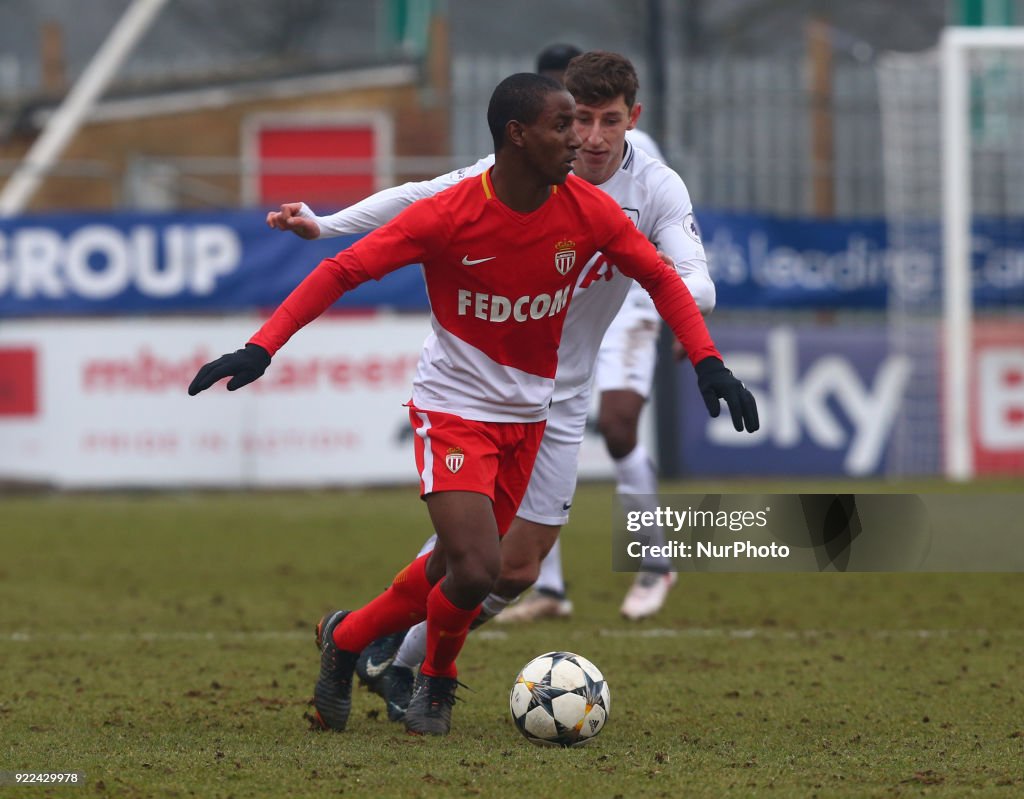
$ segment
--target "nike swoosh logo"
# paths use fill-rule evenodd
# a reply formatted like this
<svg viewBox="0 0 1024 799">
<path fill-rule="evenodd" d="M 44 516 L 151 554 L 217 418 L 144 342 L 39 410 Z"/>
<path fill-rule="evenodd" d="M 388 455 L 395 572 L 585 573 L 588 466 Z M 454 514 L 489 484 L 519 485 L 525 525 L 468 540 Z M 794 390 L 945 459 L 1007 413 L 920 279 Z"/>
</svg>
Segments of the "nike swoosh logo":
<svg viewBox="0 0 1024 799">
<path fill-rule="evenodd" d="M 470 266 L 482 263 L 491 260 L 497 257 L 493 256 L 479 259 L 469 259 L 468 255 L 463 257 L 462 262 L 463 265 Z"/>
<path fill-rule="evenodd" d="M 373 678 L 379 677 L 390 666 L 393 661 L 393 658 L 386 659 L 383 663 L 379 664 L 374 663 L 372 659 L 368 657 L 365 669 L 368 677 Z"/>
<path fill-rule="evenodd" d="M 562 509 L 566 511 L 570 509 L 572 505 L 571 501 L 566 503 L 564 503 Z"/>
</svg>

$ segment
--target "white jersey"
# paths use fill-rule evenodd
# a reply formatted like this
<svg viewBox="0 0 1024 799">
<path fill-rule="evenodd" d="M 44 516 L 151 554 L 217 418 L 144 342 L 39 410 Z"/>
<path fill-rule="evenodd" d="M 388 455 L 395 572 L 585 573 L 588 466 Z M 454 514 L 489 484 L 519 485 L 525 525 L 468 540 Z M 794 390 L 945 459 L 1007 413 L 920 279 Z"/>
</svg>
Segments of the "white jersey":
<svg viewBox="0 0 1024 799">
<path fill-rule="evenodd" d="M 666 161 L 659 147 L 653 138 L 641 129 L 636 128 L 626 131 L 626 139 L 637 149 L 645 152 L 664 164 Z"/>
<path fill-rule="evenodd" d="M 653 302 L 647 293 L 634 281 L 620 314 L 618 323 L 630 328 L 651 321 L 660 329 L 660 320 Z M 626 132 L 626 138 L 636 149 L 644 152 L 662 163 L 666 163 L 664 156 L 654 139 L 642 129 L 634 128 Z M 653 370 L 656 355 L 654 346 L 648 356 L 651 360 L 650 369 Z M 650 390 L 650 380 L 647 380 L 646 390 L 636 392 L 646 397 Z M 610 359 L 607 363 L 613 363 Z"/>
<path fill-rule="evenodd" d="M 714 308 L 715 294 L 687 189 L 678 174 L 664 164 L 632 145 L 627 138 L 623 161 L 618 171 L 599 187 L 615 200 L 643 234 L 661 251 L 671 257 L 700 310 L 706 314 Z M 602 337 L 621 307 L 634 281 L 615 269 L 599 252 L 581 272 L 565 319 L 552 399 L 556 402 L 588 391 Z M 384 224 L 413 202 L 437 193 L 469 177 L 477 176 L 494 165 L 494 156 L 487 156 L 473 165 L 428 181 L 407 183 L 378 193 L 346 209 L 326 217 L 318 217 L 304 205 L 300 214 L 318 222 L 322 238 L 364 232 Z"/>
</svg>

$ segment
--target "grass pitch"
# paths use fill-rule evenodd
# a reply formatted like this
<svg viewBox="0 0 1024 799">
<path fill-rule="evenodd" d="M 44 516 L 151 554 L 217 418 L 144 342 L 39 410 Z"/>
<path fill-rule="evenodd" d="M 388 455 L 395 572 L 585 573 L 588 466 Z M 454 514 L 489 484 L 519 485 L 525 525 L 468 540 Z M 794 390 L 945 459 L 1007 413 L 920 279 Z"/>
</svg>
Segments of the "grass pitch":
<svg viewBox="0 0 1024 799">
<path fill-rule="evenodd" d="M 112 796 L 593 797 L 785 797 L 1020 796 L 1024 782 L 1024 574 L 684 574 L 662 616 L 642 624 L 628 624 L 616 613 L 631 576 L 609 572 L 609 486 L 582 487 L 564 538 L 564 558 L 576 611 L 574 618 L 512 629 L 492 625 L 471 637 L 460 661 L 461 679 L 472 687 L 455 709 L 453 734 L 446 739 L 413 738 L 387 720 L 378 699 L 359 690 L 346 734 L 310 733 L 303 718 L 319 665 L 312 641 L 312 624 L 328 607 L 357 606 L 386 586 L 392 574 L 410 559 L 426 535 L 427 515 L 412 489 L 332 493 L 43 496 L 0 499 L 0 771 L 75 771 L 87 774 L 81 787 L 0 786 L 1 796 Z M 602 668 L 612 689 L 612 718 L 593 745 L 576 750 L 537 749 L 520 737 L 508 719 L 507 696 L 517 670 L 534 655 L 553 649 L 578 650 Z"/>
</svg>

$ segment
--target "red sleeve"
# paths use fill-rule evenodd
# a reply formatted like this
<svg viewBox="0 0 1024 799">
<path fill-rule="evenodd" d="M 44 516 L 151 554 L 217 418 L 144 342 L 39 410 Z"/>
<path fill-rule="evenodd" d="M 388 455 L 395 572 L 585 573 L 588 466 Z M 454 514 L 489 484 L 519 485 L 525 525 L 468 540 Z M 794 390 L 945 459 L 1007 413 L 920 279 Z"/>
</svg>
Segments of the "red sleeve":
<svg viewBox="0 0 1024 799">
<path fill-rule="evenodd" d="M 290 294 L 249 341 L 262 347 L 272 356 L 301 328 L 318 317 L 345 293 L 372 279 L 379 280 L 387 274 L 409 264 L 421 262 L 438 234 L 439 219 L 428 199 L 414 204 L 393 220 L 334 256 L 323 260 Z"/>
<path fill-rule="evenodd" d="M 685 349 L 691 362 L 695 364 L 707 357 L 721 357 L 709 333 L 700 310 L 679 274 L 660 259 L 655 248 L 635 227 L 616 205 L 613 211 L 622 217 L 622 224 L 615 223 L 612 234 L 598 247 L 624 274 L 636 280 L 649 292 L 660 315 L 669 325 Z"/>
</svg>

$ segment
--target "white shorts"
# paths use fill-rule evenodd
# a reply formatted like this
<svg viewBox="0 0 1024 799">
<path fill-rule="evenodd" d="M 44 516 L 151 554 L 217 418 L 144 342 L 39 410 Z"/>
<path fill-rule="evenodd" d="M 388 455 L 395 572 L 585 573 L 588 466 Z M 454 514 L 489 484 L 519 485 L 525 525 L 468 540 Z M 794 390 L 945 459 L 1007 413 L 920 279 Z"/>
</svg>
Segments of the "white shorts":
<svg viewBox="0 0 1024 799">
<path fill-rule="evenodd" d="M 535 523 L 563 527 L 567 522 L 577 482 L 579 453 L 590 408 L 590 392 L 585 391 L 577 396 L 553 402 L 549 410 L 548 420 L 526 492 L 516 516 Z"/>
<path fill-rule="evenodd" d="M 661 327 L 661 320 L 649 296 L 642 289 L 638 291 L 634 287 L 629 293 L 621 309 L 610 325 L 602 341 L 596 362 L 595 387 L 598 392 L 613 390 L 630 390 L 646 398 L 650 395 L 657 358 L 657 343 Z"/>
</svg>

